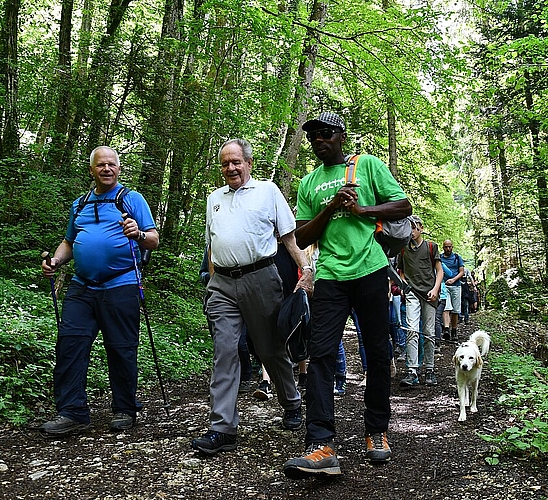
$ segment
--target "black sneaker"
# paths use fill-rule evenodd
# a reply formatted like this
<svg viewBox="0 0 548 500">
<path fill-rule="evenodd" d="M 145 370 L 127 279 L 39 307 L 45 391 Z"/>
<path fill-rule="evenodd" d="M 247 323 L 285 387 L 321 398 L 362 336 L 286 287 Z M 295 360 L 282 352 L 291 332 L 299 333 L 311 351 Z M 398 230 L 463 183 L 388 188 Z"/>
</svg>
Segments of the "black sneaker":
<svg viewBox="0 0 548 500">
<path fill-rule="evenodd" d="M 233 435 L 211 430 L 208 430 L 203 436 L 192 440 L 191 446 L 193 449 L 208 455 L 213 455 L 221 451 L 232 451 L 236 449 L 237 445 L 237 434 Z"/>
<path fill-rule="evenodd" d="M 297 430 L 301 427 L 302 423 L 302 413 L 300 405 L 297 409 L 293 410 L 285 410 L 282 422 L 282 427 L 289 430 Z"/>
<path fill-rule="evenodd" d="M 90 426 L 90 424 L 85 424 L 64 416 L 58 415 L 56 418 L 43 424 L 39 429 L 42 432 L 46 434 L 59 436 L 64 435 L 78 434 L 87 430 Z"/>
<path fill-rule="evenodd" d="M 241 380 L 239 385 L 238 392 L 239 393 L 246 393 L 250 392 L 251 388 L 251 380 Z"/>
<path fill-rule="evenodd" d="M 444 327 L 443 330 L 443 339 L 446 340 L 450 340 L 450 332 L 448 327 Z"/>
<path fill-rule="evenodd" d="M 450 340 L 456 341 L 457 339 L 457 329 L 451 329 Z"/>
<path fill-rule="evenodd" d="M 381 433 L 374 433 L 366 434 L 366 446 L 367 448 L 365 456 L 372 462 L 380 463 L 389 461 L 391 456 L 391 450 L 388 444 L 386 432 Z"/>
<path fill-rule="evenodd" d="M 271 385 L 268 381 L 264 380 L 262 381 L 261 381 L 258 387 L 253 394 L 254 397 L 260 400 L 264 401 L 269 400 L 273 398 L 273 395 Z"/>
<path fill-rule="evenodd" d="M 411 370 L 409 370 L 407 374 L 400 382 L 400 386 L 408 387 L 412 387 L 417 385 L 419 384 L 419 380 L 417 374 Z"/>
<path fill-rule="evenodd" d="M 341 474 L 339 463 L 334 448 L 333 443 L 316 443 L 309 446 L 302 457 L 294 458 L 289 460 L 284 464 L 283 471 L 288 478 L 295 479 L 301 479 L 313 476 L 332 476 Z"/>
<path fill-rule="evenodd" d="M 429 386 L 433 386 L 437 385 L 437 379 L 433 371 L 434 370 L 428 370 L 426 373 L 425 380 L 425 384 Z"/>
<path fill-rule="evenodd" d="M 110 432 L 124 431 L 133 428 L 135 423 L 135 419 L 131 416 L 127 414 L 121 413 L 116 413 L 110 423 Z"/>
</svg>

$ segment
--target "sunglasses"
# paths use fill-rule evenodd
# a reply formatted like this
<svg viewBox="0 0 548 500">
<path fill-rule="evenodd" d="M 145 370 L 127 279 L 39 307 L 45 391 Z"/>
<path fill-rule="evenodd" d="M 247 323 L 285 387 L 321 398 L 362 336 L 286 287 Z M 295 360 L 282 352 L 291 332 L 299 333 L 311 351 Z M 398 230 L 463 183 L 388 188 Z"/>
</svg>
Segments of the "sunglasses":
<svg viewBox="0 0 548 500">
<path fill-rule="evenodd" d="M 309 142 L 314 142 L 312 141 L 316 140 L 320 135 L 323 140 L 328 140 L 332 138 L 334 134 L 338 133 L 340 132 L 336 130 L 331 128 L 324 128 L 322 129 L 315 130 L 308 132 L 307 131 L 306 137 Z"/>
</svg>

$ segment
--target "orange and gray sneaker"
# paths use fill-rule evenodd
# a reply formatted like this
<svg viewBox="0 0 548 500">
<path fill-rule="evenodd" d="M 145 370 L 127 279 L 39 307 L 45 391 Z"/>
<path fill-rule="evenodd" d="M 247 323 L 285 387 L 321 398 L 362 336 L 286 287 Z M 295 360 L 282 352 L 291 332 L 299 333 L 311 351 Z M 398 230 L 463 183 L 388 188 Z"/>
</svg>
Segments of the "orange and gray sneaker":
<svg viewBox="0 0 548 500">
<path fill-rule="evenodd" d="M 372 462 L 380 463 L 389 461 L 391 456 L 391 450 L 388 443 L 386 432 L 380 433 L 368 433 L 365 437 L 367 450 L 365 457 Z"/>
<path fill-rule="evenodd" d="M 302 479 L 315 476 L 322 477 L 340 475 L 341 472 L 335 450 L 332 442 L 328 443 L 315 443 L 308 446 L 303 456 L 289 460 L 284 464 L 283 471 L 285 475 L 291 479 Z"/>
</svg>

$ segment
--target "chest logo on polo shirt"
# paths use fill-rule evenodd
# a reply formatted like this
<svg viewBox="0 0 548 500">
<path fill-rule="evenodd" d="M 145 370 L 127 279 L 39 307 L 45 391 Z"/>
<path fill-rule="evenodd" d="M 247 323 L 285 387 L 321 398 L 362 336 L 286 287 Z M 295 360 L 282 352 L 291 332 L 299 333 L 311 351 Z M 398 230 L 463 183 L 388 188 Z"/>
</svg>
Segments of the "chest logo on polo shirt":
<svg viewBox="0 0 548 500">
<path fill-rule="evenodd" d="M 220 209 L 220 204 L 217 204 L 213 206 L 213 212 L 218 212 Z"/>
</svg>

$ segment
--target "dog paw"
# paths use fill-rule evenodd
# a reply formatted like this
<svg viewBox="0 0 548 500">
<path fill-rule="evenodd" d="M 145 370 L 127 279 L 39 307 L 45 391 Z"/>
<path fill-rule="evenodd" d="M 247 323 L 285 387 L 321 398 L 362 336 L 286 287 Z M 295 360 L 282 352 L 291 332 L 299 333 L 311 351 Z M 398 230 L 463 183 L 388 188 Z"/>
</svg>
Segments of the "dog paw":
<svg viewBox="0 0 548 500">
<path fill-rule="evenodd" d="M 466 421 L 466 415 L 461 415 L 463 414 L 459 415 L 458 422 L 462 422 Z"/>
<path fill-rule="evenodd" d="M 478 411 L 477 407 L 476 406 L 472 406 L 471 408 L 470 406 L 470 412 L 474 413 Z"/>
</svg>

